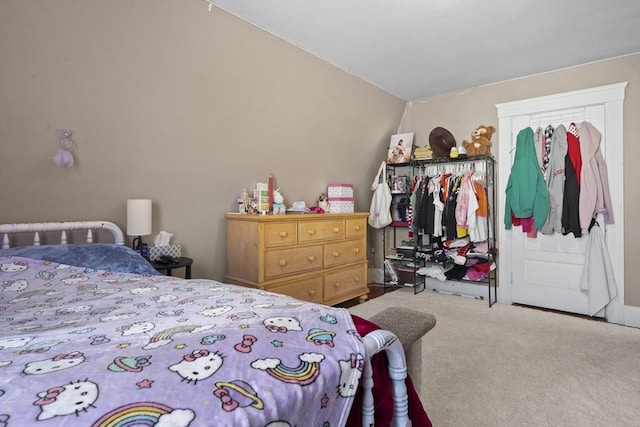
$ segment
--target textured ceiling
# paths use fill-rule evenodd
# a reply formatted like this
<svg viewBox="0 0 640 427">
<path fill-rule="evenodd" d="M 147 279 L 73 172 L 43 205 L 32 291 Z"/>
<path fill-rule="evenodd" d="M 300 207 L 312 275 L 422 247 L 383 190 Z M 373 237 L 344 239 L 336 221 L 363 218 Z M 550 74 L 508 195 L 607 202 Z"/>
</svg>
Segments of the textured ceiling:
<svg viewBox="0 0 640 427">
<path fill-rule="evenodd" d="M 452 91 L 498 82 L 629 54 L 640 52 L 640 0 L 368 0 L 204 0 L 219 7 L 400 98 L 408 101 Z"/>
</svg>

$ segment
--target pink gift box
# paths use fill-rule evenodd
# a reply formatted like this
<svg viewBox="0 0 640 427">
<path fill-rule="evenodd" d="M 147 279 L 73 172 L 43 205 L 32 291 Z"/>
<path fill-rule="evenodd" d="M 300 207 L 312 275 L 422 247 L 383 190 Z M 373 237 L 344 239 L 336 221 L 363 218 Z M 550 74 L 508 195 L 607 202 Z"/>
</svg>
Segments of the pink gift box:
<svg viewBox="0 0 640 427">
<path fill-rule="evenodd" d="M 327 196 L 329 199 L 334 198 L 348 198 L 353 199 L 354 196 L 353 191 L 353 184 L 330 183 L 328 186 L 328 191 Z"/>
<path fill-rule="evenodd" d="M 328 197 L 329 205 L 329 213 L 354 213 L 354 201 L 353 197 Z"/>
</svg>

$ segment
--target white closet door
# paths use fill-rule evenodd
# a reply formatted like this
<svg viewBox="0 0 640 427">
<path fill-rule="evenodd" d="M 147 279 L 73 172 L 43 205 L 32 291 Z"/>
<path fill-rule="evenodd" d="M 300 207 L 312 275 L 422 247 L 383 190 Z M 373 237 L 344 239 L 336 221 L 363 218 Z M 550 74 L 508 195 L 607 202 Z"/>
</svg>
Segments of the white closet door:
<svg viewBox="0 0 640 427">
<path fill-rule="evenodd" d="M 588 241 L 588 237 L 575 238 L 573 234 L 564 235 L 557 233 L 546 235 L 538 232 L 537 238 L 530 238 L 518 227 L 513 227 L 511 234 L 514 265 L 511 278 L 513 302 L 529 305 L 588 315 L 589 301 L 588 294 L 581 291 L 579 282 L 585 262 L 585 255 Z M 538 126 L 544 128 L 549 124 L 556 128 L 562 123 L 567 129 L 572 121 L 579 126 L 582 121 L 587 121 L 594 125 L 605 136 L 604 105 L 558 111 L 551 114 L 543 114 L 519 116 L 512 118 L 515 132 L 529 126 L 535 131 Z M 606 143 L 603 138 L 602 152 Z"/>
<path fill-rule="evenodd" d="M 599 315 L 605 316 L 610 322 L 633 325 L 637 323 L 630 314 L 628 322 L 624 302 L 624 216 L 623 193 L 623 107 L 625 82 L 610 85 L 505 103 L 497 105 L 499 122 L 499 187 L 498 216 L 501 220 L 505 214 L 505 197 L 504 192 L 515 153 L 515 138 L 522 128 L 563 124 L 566 128 L 572 121 L 578 124 L 585 120 L 594 125 L 602 134 L 601 150 L 608 165 L 609 181 L 615 224 L 605 226 L 605 236 L 617 284 L 618 295 Z M 585 261 L 585 252 L 588 242 L 585 237 L 575 239 L 574 234 L 545 236 L 539 233 L 537 239 L 527 238 L 519 226 L 507 231 L 502 223 L 499 229 L 498 303 L 519 303 L 577 313 L 588 314 L 588 294 L 581 292 L 578 285 Z"/>
</svg>

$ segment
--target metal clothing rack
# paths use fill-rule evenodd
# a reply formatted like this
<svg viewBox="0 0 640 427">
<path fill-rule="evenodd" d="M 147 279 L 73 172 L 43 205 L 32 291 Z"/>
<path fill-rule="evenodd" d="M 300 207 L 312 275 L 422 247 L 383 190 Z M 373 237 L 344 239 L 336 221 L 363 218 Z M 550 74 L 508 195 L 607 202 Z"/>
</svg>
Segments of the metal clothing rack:
<svg viewBox="0 0 640 427">
<path fill-rule="evenodd" d="M 490 156 L 472 158 L 415 160 L 408 165 L 401 165 L 411 167 L 411 178 L 429 176 L 435 176 L 449 173 L 459 175 L 471 170 L 480 175 L 487 192 L 488 207 L 487 223 L 488 237 L 487 242 L 489 250 L 487 256 L 489 264 L 496 263 L 497 253 L 495 242 L 496 221 L 494 212 L 496 205 L 495 176 L 495 159 Z M 409 227 L 410 224 L 393 224 L 383 230 L 384 266 L 384 289 L 405 286 L 399 281 L 394 284 L 386 281 L 389 267 L 387 261 L 392 261 L 407 265 L 409 270 L 413 271 L 413 282 L 414 294 L 426 289 L 426 276 L 420 275 L 416 273 L 419 268 L 426 265 L 426 260 L 419 254 L 418 239 L 424 235 L 414 236 L 413 250 L 409 253 L 405 252 L 400 259 L 392 259 L 387 257 L 387 229 L 391 228 L 394 246 L 397 242 L 397 227 Z M 487 277 L 479 281 L 471 281 L 463 279 L 456 279 L 455 282 L 480 283 L 486 283 L 488 290 L 488 301 L 490 308 L 497 300 L 497 264 L 495 269 L 489 271 Z M 447 266 L 446 262 L 441 264 Z"/>
</svg>

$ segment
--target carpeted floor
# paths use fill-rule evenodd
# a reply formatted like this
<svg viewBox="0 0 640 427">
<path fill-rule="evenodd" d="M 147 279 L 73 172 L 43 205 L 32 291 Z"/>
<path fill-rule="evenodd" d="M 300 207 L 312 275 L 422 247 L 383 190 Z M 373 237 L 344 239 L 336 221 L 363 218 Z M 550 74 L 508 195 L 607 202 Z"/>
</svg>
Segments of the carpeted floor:
<svg viewBox="0 0 640 427">
<path fill-rule="evenodd" d="M 389 306 L 401 306 L 434 314 L 438 324 L 424 337 L 422 388 L 420 392 L 426 410 L 435 427 L 457 426 L 640 426 L 640 329 L 627 327 L 523 307 L 498 304 L 489 309 L 487 302 L 463 297 L 424 292 L 414 295 L 411 288 L 397 290 L 348 309 L 352 313 L 366 318 Z"/>
</svg>

